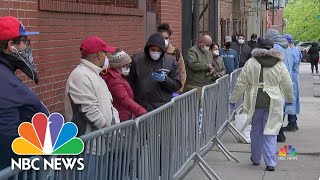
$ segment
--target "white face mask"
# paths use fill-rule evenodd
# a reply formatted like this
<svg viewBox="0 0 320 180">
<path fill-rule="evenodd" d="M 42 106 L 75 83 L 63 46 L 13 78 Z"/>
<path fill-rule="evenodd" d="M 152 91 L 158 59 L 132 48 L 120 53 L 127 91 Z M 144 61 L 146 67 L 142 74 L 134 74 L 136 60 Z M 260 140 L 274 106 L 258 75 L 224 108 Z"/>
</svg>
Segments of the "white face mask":
<svg viewBox="0 0 320 180">
<path fill-rule="evenodd" d="M 130 68 L 122 68 L 121 71 L 122 69 L 122 73 L 124 76 L 128 76 L 130 72 Z"/>
<path fill-rule="evenodd" d="M 238 39 L 238 43 L 242 45 L 246 42 L 242 39 Z"/>
<path fill-rule="evenodd" d="M 149 51 L 150 56 L 152 60 L 156 61 L 159 60 L 162 53 L 163 52 L 159 52 Z"/>
<path fill-rule="evenodd" d="M 102 68 L 105 69 L 107 69 L 109 66 L 109 60 L 107 56 L 105 56 L 105 59 L 104 64 Z"/>
<path fill-rule="evenodd" d="M 167 48 L 169 44 L 169 40 L 165 40 L 165 47 Z"/>
<path fill-rule="evenodd" d="M 213 53 L 218 56 L 219 56 L 219 50 L 214 50 Z"/>
<path fill-rule="evenodd" d="M 211 48 L 209 46 L 205 46 L 204 48 L 205 50 L 209 50 Z"/>
</svg>

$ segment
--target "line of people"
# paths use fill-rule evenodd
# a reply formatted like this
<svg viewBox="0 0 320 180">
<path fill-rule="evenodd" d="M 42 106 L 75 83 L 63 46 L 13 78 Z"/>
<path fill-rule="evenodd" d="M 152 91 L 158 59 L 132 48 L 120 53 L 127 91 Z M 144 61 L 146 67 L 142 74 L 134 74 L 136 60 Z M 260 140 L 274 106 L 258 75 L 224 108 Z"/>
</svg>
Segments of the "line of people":
<svg viewBox="0 0 320 180">
<path fill-rule="evenodd" d="M 208 34 L 199 38 L 198 43 L 188 50 L 185 59 L 177 48 L 170 43 L 172 32 L 169 25 L 165 23 L 158 26 L 158 32 L 151 35 L 145 45 L 143 52 L 136 54 L 131 57 L 124 51 L 107 45 L 100 37 L 90 36 L 84 39 L 80 46 L 81 59 L 79 64 L 71 73 L 67 81 L 65 93 L 65 120 L 74 122 L 78 127 L 78 136 L 130 119 L 134 119 L 167 103 L 175 96 L 192 89 L 197 88 L 200 96 L 202 87 L 213 83 L 219 78 L 232 72 L 240 66 L 245 68 L 239 80 L 237 87 L 243 93 L 250 84 L 250 80 L 261 84 L 258 71 L 262 64 L 267 68 L 275 68 L 271 71 L 276 74 L 283 74 L 284 83 L 280 77 L 275 78 L 277 83 L 284 84 L 288 100 L 284 111 L 289 115 L 289 125 L 282 130 L 294 131 L 298 129 L 296 122 L 299 111 L 299 92 L 298 87 L 300 55 L 292 45 L 293 40 L 292 36 L 282 36 L 275 30 L 269 30 L 266 36 L 269 41 L 256 43 L 256 36 L 252 35 L 252 47 L 270 49 L 271 45 L 285 55 L 284 61 L 287 71 L 282 67 L 282 57 L 260 53 L 252 53 L 249 45 L 245 44 L 243 35 L 238 35 L 237 42 L 233 44 L 231 36 L 225 37 L 223 49 L 219 47 Z M 39 34 L 35 32 L 27 32 L 20 21 L 16 18 L 9 16 L 0 18 L 0 69 L 2 86 L 0 96 L 0 147 L 4 155 L 0 157 L 0 169 L 10 166 L 10 158 L 18 158 L 11 150 L 11 143 L 18 135 L 18 126 L 23 122 L 31 122 L 33 114 L 41 112 L 49 116 L 49 111 L 36 95 L 14 74 L 18 68 L 36 83 L 38 83 L 37 71 L 33 62 L 29 36 Z M 267 109 L 260 112 L 258 117 L 266 117 L 271 102 L 283 96 L 275 96 L 267 90 L 261 92 L 261 88 L 255 87 L 255 91 L 263 99 L 261 107 Z M 268 119 L 266 124 L 271 126 L 270 134 L 275 135 L 282 124 L 278 119 L 284 112 L 277 109 L 277 115 L 271 123 Z M 271 62 L 266 62 L 263 58 L 251 68 L 251 53 L 254 58 L 267 56 L 272 58 Z M 294 89 L 295 99 L 291 98 L 287 72 L 294 82 Z M 252 116 L 254 107 L 246 107 L 253 97 L 245 97 L 245 110 L 251 111 Z M 281 108 L 284 101 L 278 101 L 278 107 Z M 263 80 L 267 75 L 268 69 L 263 74 Z M 245 73 L 247 73 L 253 77 L 246 77 Z M 254 157 L 259 156 L 260 150 Z M 252 95 L 252 93 L 246 93 L 247 96 Z M 236 101 L 236 96 L 231 102 Z M 274 142 L 274 136 L 270 141 Z M 275 154 L 273 150 L 270 156 Z M 273 162 L 270 166 L 275 167 Z"/>
</svg>

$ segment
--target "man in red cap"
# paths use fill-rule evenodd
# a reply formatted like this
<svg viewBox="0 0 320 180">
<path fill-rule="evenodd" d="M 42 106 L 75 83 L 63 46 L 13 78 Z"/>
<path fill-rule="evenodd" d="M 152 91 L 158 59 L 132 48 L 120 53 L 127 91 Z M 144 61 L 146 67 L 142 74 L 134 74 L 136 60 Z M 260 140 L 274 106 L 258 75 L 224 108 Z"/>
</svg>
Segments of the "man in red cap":
<svg viewBox="0 0 320 180">
<path fill-rule="evenodd" d="M 66 87 L 65 106 L 65 120 L 74 122 L 78 127 L 78 135 L 80 136 L 95 130 L 111 126 L 111 125 L 119 122 L 118 112 L 112 105 L 112 96 L 106 84 L 99 74 L 102 71 L 108 67 L 109 63 L 107 56 L 107 54 L 115 51 L 115 48 L 108 46 L 103 40 L 98 37 L 91 36 L 84 39 L 80 47 L 81 54 L 82 56 L 79 64 L 71 73 L 68 79 Z"/>
<path fill-rule="evenodd" d="M 9 166 L 10 166 L 11 158 L 17 158 L 19 157 L 12 152 L 11 145 L 12 141 L 18 136 L 18 127 L 23 122 L 30 122 L 34 114 L 41 112 L 49 115 L 48 111 L 33 91 L 16 76 L 15 72 L 18 68 L 36 83 L 38 82 L 37 72 L 33 62 L 32 51 L 30 47 L 29 48 L 30 42 L 28 36 L 39 34 L 38 32 L 27 32 L 21 22 L 17 18 L 9 16 L 0 18 L 0 80 L 1 84 L 0 93 L 0 147 L 1 151 L 0 156 L 0 170 Z"/>
</svg>

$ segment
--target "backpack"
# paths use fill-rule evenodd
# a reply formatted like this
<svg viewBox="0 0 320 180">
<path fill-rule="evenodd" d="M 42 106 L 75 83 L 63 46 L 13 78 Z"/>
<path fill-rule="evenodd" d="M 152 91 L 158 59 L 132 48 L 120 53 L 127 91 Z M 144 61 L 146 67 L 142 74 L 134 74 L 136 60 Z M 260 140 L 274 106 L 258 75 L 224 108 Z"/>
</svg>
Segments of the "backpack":
<svg viewBox="0 0 320 180">
<path fill-rule="evenodd" d="M 173 55 L 175 55 L 177 63 L 179 61 L 180 57 L 180 52 L 176 47 L 173 53 Z"/>
</svg>

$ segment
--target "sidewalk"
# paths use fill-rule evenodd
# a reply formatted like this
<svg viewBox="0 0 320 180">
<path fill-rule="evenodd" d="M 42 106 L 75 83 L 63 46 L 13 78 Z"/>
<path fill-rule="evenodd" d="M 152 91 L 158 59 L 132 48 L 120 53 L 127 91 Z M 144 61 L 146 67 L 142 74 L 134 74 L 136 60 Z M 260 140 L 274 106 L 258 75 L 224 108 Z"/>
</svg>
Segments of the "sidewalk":
<svg viewBox="0 0 320 180">
<path fill-rule="evenodd" d="M 214 149 L 205 156 L 204 158 L 212 168 L 219 176 L 223 180 L 320 180 L 320 98 L 313 97 L 313 77 L 312 77 L 309 63 L 302 63 L 300 71 L 300 94 L 301 112 L 298 118 L 298 125 L 300 129 L 295 133 L 285 132 L 287 139 L 286 143 L 278 143 L 278 150 L 285 145 L 292 145 L 298 154 L 298 160 L 279 160 L 275 172 L 269 172 L 265 171 L 265 166 L 263 160 L 260 166 L 252 166 L 250 159 L 250 145 L 242 144 L 237 143 L 230 133 L 226 133 L 222 139 L 222 141 L 225 145 L 234 155 L 240 159 L 240 163 L 235 163 L 227 160 L 222 153 Z M 189 173 L 185 180 L 206 180 L 208 179 L 198 166 Z"/>
</svg>

